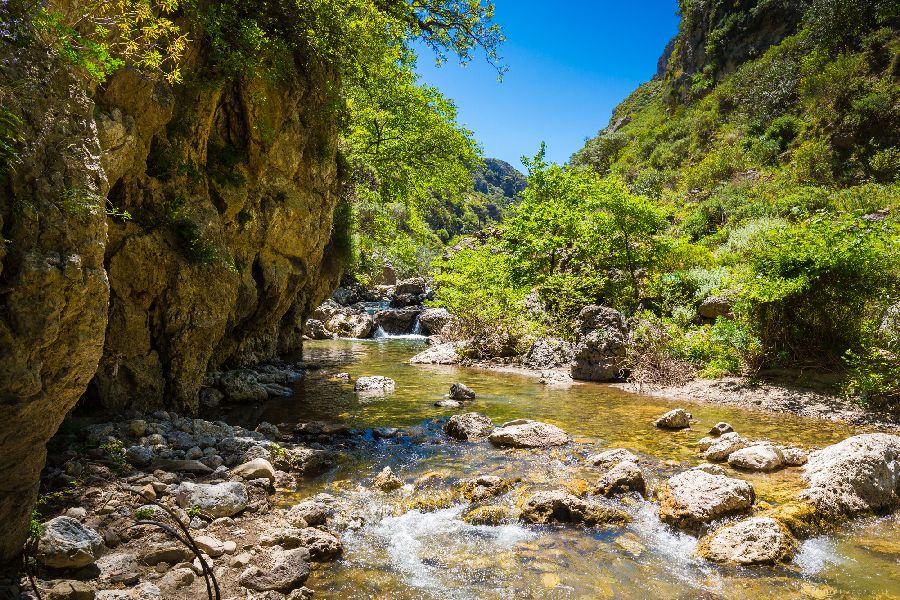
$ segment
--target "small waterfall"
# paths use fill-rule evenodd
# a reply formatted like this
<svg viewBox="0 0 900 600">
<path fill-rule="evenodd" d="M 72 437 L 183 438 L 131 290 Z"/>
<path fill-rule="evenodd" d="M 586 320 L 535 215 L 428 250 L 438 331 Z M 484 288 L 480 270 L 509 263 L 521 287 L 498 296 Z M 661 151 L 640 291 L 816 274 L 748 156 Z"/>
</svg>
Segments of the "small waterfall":
<svg viewBox="0 0 900 600">
<path fill-rule="evenodd" d="M 411 333 L 418 336 L 422 335 L 421 325 L 419 315 L 417 314 L 415 318 L 413 329 Z"/>
<path fill-rule="evenodd" d="M 385 331 L 380 325 L 376 325 L 375 331 L 372 336 L 375 339 L 385 338 L 389 337 Z"/>
</svg>

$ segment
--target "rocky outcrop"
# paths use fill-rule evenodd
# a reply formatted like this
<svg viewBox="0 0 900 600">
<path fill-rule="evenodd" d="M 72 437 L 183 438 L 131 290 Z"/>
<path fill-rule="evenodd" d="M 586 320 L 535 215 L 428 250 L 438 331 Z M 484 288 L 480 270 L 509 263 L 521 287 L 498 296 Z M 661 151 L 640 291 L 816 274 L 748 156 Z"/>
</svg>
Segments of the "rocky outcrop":
<svg viewBox="0 0 900 600">
<path fill-rule="evenodd" d="M 877 512 L 897 508 L 900 504 L 900 436 L 881 433 L 872 433 L 855 436 L 810 454 L 805 469 L 805 477 L 809 483 L 809 488 L 801 494 L 801 498 L 811 503 L 821 512 L 835 517 L 852 516 L 860 513 Z"/>
<path fill-rule="evenodd" d="M 620 378 L 626 353 L 628 332 L 623 315 L 614 309 L 592 305 L 581 310 L 576 323 L 576 344 L 571 369 L 572 378 L 593 381 L 610 381 Z"/>
</svg>

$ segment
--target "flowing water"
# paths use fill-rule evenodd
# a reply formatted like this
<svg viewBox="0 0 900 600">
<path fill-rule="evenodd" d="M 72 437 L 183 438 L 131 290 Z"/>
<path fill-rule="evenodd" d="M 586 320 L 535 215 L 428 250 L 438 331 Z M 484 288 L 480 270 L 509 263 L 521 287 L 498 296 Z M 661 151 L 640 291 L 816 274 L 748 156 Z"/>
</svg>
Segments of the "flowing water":
<svg viewBox="0 0 900 600">
<path fill-rule="evenodd" d="M 408 484 L 425 478 L 436 494 L 462 478 L 488 474 L 522 478 L 523 484 L 495 502 L 511 506 L 535 489 L 575 489 L 597 479 L 601 470 L 585 466 L 584 455 L 608 447 L 625 447 L 642 457 L 645 469 L 655 481 L 703 461 L 695 445 L 711 425 L 724 419 L 743 435 L 813 448 L 828 445 L 861 431 L 848 425 L 729 407 L 684 404 L 698 421 L 690 431 L 664 432 L 652 426 L 653 419 L 679 403 L 627 393 L 599 384 L 577 384 L 567 388 L 545 386 L 523 375 L 451 367 L 408 365 L 408 358 L 425 347 L 424 341 L 385 338 L 376 340 L 338 340 L 307 343 L 303 360 L 322 366 L 296 385 L 296 395 L 229 415 L 233 421 L 285 423 L 315 420 L 347 424 L 364 432 L 357 443 L 346 445 L 335 469 L 309 481 L 297 494 L 284 497 L 286 505 L 323 490 L 344 497 L 368 513 L 363 526 L 343 534 L 345 552 L 341 561 L 314 571 L 309 583 L 318 598 L 459 599 L 492 598 L 900 598 L 900 518 L 893 516 L 857 521 L 836 534 L 804 540 L 793 563 L 781 567 L 737 568 L 714 566 L 695 557 L 696 539 L 659 524 L 654 503 L 630 497 L 619 504 L 634 517 L 626 528 L 592 529 L 572 526 L 470 525 L 460 518 L 467 505 L 457 504 L 431 512 L 407 509 L 412 486 L 389 495 L 369 491 L 372 477 L 387 464 Z M 501 451 L 486 443 L 461 443 L 446 439 L 439 426 L 458 410 L 433 407 L 455 381 L 465 383 L 479 394 L 471 408 L 489 415 L 496 423 L 523 417 L 555 423 L 576 438 L 570 447 L 548 451 Z M 776 504 L 794 496 L 802 487 L 799 469 L 788 469 L 772 474 L 733 474 L 753 482 L 759 502 Z M 396 379 L 397 390 L 387 397 L 359 398 L 350 384 L 332 379 L 340 371 L 352 376 L 383 375 Z M 401 428 L 398 436 L 384 428 Z"/>
</svg>

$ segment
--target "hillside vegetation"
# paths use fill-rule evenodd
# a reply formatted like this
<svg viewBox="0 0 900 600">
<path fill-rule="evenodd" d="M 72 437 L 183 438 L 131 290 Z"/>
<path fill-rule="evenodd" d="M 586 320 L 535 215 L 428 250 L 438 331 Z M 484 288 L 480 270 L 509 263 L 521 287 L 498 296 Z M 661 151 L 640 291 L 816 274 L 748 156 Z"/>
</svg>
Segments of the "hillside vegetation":
<svg viewBox="0 0 900 600">
<path fill-rule="evenodd" d="M 840 373 L 846 393 L 869 402 L 896 403 L 900 392 L 900 182 L 900 38 L 897 2 L 816 0 L 809 3 L 681 1 L 681 28 L 656 78 L 638 88 L 615 111 L 608 126 L 576 153 L 567 166 L 545 164 L 541 153 L 532 161 L 525 198 L 501 233 L 437 264 L 438 301 L 460 315 L 470 334 L 480 331 L 485 342 L 474 349 L 483 354 L 520 353 L 537 334 L 569 337 L 576 312 L 587 303 L 606 304 L 632 317 L 631 374 L 664 381 L 683 377 L 686 371 L 708 377 L 753 373 L 765 368 L 808 369 Z"/>
</svg>

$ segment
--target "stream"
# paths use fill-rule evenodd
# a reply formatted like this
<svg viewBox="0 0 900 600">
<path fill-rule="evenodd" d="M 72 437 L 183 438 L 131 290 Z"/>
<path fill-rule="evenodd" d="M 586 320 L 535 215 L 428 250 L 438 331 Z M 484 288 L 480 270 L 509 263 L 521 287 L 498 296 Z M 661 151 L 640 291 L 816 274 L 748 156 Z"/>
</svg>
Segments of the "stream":
<svg viewBox="0 0 900 600">
<path fill-rule="evenodd" d="M 660 524 L 655 503 L 629 497 L 617 502 L 634 518 L 625 528 L 594 529 L 577 526 L 471 525 L 461 519 L 465 503 L 430 512 L 409 509 L 404 505 L 409 489 L 387 494 L 371 491 L 371 479 L 387 465 L 407 484 L 426 478 L 437 491 L 463 478 L 486 474 L 522 478 L 524 483 L 498 500 L 511 505 L 537 489 L 561 489 L 595 481 L 603 471 L 584 462 L 584 455 L 612 446 L 635 451 L 653 484 L 702 461 L 695 444 L 716 421 L 727 421 L 744 436 L 796 445 L 810 449 L 834 443 L 863 430 L 846 424 L 714 405 L 682 404 L 697 420 L 690 430 L 666 432 L 651 425 L 657 416 L 680 405 L 668 400 L 631 394 L 601 384 L 577 384 L 570 387 L 543 386 L 532 378 L 518 374 L 440 366 L 408 365 L 408 358 L 426 347 L 425 340 L 388 338 L 314 341 L 305 344 L 303 360 L 321 367 L 296 384 L 294 397 L 272 400 L 257 408 L 239 407 L 227 419 L 239 423 L 293 423 L 316 420 L 346 424 L 364 432 L 359 443 L 342 448 L 336 467 L 306 482 L 300 491 L 280 498 L 285 506 L 322 491 L 346 498 L 368 514 L 363 526 L 343 533 L 344 552 L 342 560 L 313 572 L 308 584 L 319 598 L 461 599 L 550 598 L 900 598 L 900 516 L 857 520 L 835 534 L 803 540 L 793 562 L 779 567 L 741 568 L 717 566 L 695 557 L 696 539 Z M 496 424 L 521 417 L 557 424 L 576 439 L 570 446 L 547 451 L 503 451 L 485 442 L 462 443 L 449 439 L 439 428 L 451 414 L 475 410 L 489 415 Z M 759 502 L 774 504 L 787 500 L 803 488 L 802 469 L 786 469 L 770 474 L 734 473 L 727 473 L 752 482 Z M 333 379 L 341 371 L 351 376 L 384 375 L 396 380 L 396 392 L 385 397 L 360 398 L 350 383 Z M 434 407 L 456 381 L 469 385 L 478 395 L 471 407 L 448 409 Z"/>
</svg>

